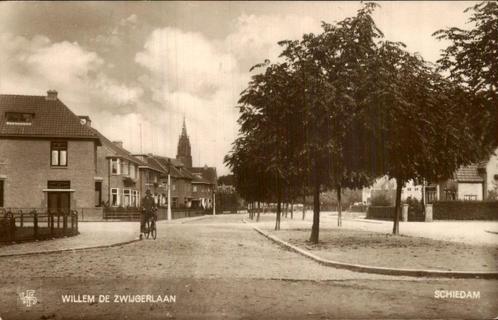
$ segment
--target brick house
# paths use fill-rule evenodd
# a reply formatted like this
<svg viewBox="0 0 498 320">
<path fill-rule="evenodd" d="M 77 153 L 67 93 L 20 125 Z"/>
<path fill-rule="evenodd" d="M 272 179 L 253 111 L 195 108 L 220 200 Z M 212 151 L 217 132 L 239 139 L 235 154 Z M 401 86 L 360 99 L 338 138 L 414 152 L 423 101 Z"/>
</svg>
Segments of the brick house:
<svg viewBox="0 0 498 320">
<path fill-rule="evenodd" d="M 167 206 L 167 198 L 168 170 L 169 170 L 171 182 L 171 194 L 172 208 L 190 208 L 192 203 L 192 188 L 191 188 L 193 176 L 185 167 L 183 163 L 177 159 L 159 156 L 152 156 L 155 161 L 161 166 L 166 174 L 164 176 L 161 180 L 161 184 L 165 187 L 165 192 L 162 205 Z"/>
<path fill-rule="evenodd" d="M 95 183 L 98 179 L 97 174 L 97 149 L 101 144 L 99 137 L 90 129 L 58 98 L 56 91 L 48 91 L 46 96 L 11 95 L 0 95 L 0 207 L 11 208 L 31 208 L 57 210 L 64 210 L 84 208 L 91 208 L 95 206 Z"/>
<path fill-rule="evenodd" d="M 97 165 L 98 181 L 95 182 L 96 199 L 95 206 L 126 207 L 139 207 L 142 194 L 140 186 L 140 176 L 139 167 L 147 165 L 139 159 L 132 156 L 130 152 L 124 149 L 121 141 L 111 141 L 104 136 L 93 127 L 92 129 L 99 137 L 102 143 L 97 149 Z M 90 127 L 91 123 L 87 119 L 86 124 Z"/>
<path fill-rule="evenodd" d="M 143 164 L 139 166 L 139 188 L 140 194 L 144 197 L 147 190 L 150 190 L 155 201 L 157 205 L 162 205 L 164 202 L 163 196 L 167 191 L 167 187 L 162 184 L 161 181 L 166 176 L 166 172 L 163 169 L 153 158 L 153 154 L 133 154 L 133 157 L 138 158 Z"/>
<path fill-rule="evenodd" d="M 494 153 L 489 156 L 488 160 L 480 162 L 480 163 L 462 167 L 456 171 L 453 178 L 438 185 L 439 197 L 442 200 L 485 200 L 495 198 L 498 191 L 498 148 Z"/>
<path fill-rule="evenodd" d="M 192 181 L 192 206 L 197 208 L 210 209 L 213 207 L 213 198 L 216 190 L 217 182 L 217 177 L 216 168 L 204 166 L 205 167 L 195 167 L 188 169 L 194 175 L 194 179 Z"/>
</svg>

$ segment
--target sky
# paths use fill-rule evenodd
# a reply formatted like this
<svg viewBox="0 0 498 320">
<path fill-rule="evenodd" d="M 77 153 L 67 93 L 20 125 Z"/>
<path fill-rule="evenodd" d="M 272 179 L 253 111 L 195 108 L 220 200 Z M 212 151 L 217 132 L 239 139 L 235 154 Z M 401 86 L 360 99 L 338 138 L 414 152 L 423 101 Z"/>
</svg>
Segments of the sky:
<svg viewBox="0 0 498 320">
<path fill-rule="evenodd" d="M 280 51 L 277 41 L 300 39 L 304 33 L 320 33 L 322 22 L 333 23 L 354 15 L 360 6 L 360 2 L 243 2 L 0 2 L 0 94 L 45 95 L 48 89 L 57 89 L 59 98 L 76 114 L 90 116 L 93 126 L 110 139 L 123 141 L 125 148 L 134 153 L 142 152 L 175 157 L 178 139 L 184 117 L 191 143 L 194 166 L 216 166 L 219 175 L 230 173 L 222 161 L 237 136 L 238 97 L 251 78 L 250 67 L 267 59 L 276 61 Z M 469 14 L 462 12 L 476 2 L 409 1 L 403 2 L 377 2 L 381 5 L 374 14 L 374 21 L 388 40 L 405 42 L 408 51 L 420 53 L 426 60 L 435 62 L 447 43 L 436 40 L 431 34 L 437 30 L 454 26 L 467 29 Z"/>
</svg>

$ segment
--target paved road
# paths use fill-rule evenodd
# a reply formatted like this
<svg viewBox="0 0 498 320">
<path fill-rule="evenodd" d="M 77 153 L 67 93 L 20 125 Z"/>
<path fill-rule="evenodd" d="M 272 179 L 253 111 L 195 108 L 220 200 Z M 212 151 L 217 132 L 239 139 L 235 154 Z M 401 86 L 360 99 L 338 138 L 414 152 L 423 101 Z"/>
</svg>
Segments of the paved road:
<svg viewBox="0 0 498 320">
<path fill-rule="evenodd" d="M 422 279 L 364 274 L 324 267 L 299 255 L 279 248 L 240 222 L 240 215 L 211 217 L 183 224 L 159 223 L 159 236 L 157 240 L 142 241 L 121 247 L 23 257 L 0 258 L 0 318 L 5 319 L 179 319 L 205 318 L 214 319 L 288 319 L 377 318 L 489 318 L 498 316 L 498 280 L 466 280 Z M 143 295 L 167 295 L 170 302 L 176 295 L 176 302 L 114 303 L 114 295 Z M 435 290 L 479 290 L 480 299 L 434 299 Z M 63 303 L 61 295 L 110 295 L 110 303 L 85 302 L 81 303 Z M 22 304 L 17 294 L 34 289 L 39 303 L 28 308 Z"/>
</svg>

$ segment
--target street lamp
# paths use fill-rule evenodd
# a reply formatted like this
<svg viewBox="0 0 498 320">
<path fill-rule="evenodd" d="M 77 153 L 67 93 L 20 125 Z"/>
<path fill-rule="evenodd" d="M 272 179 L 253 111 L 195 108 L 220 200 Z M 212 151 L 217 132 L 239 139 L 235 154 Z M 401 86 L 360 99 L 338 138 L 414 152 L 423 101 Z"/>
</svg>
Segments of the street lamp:
<svg viewBox="0 0 498 320">
<path fill-rule="evenodd" d="M 168 221 L 172 220 L 171 205 L 171 179 L 170 175 L 171 165 L 171 159 L 168 158 L 168 202 L 167 215 L 167 219 Z"/>
</svg>

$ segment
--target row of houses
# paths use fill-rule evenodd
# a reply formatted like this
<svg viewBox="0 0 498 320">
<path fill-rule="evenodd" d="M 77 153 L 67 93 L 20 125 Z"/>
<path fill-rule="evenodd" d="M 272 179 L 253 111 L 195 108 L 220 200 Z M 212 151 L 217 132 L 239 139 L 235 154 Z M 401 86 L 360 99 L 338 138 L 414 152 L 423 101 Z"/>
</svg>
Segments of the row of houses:
<svg viewBox="0 0 498 320">
<path fill-rule="evenodd" d="M 450 179 L 436 183 L 424 184 L 417 184 L 412 180 L 408 181 L 402 189 L 401 198 L 404 202 L 408 197 L 430 203 L 441 200 L 443 201 L 460 200 L 469 201 L 496 200 L 498 195 L 498 148 L 486 161 L 459 168 Z M 383 194 L 393 199 L 396 188 L 396 180 L 385 177 L 381 177 L 370 187 L 362 189 L 362 201 L 366 204 L 370 204 L 371 200 L 378 195 Z"/>
<path fill-rule="evenodd" d="M 92 126 L 90 117 L 75 115 L 57 96 L 57 91 L 47 91 L 47 96 L 0 95 L 0 208 L 47 208 L 51 210 L 62 210 L 103 207 L 139 207 L 146 190 L 150 190 L 159 206 L 168 206 L 168 174 L 171 182 L 171 208 L 199 208 L 208 209 L 213 206 L 213 198 L 216 187 L 217 176 L 215 167 L 192 167 L 189 139 L 184 121 L 176 158 L 172 158 L 150 154 L 133 154 L 124 148 L 122 141 L 111 141 Z"/>
</svg>

